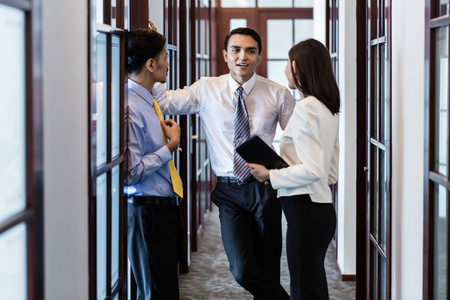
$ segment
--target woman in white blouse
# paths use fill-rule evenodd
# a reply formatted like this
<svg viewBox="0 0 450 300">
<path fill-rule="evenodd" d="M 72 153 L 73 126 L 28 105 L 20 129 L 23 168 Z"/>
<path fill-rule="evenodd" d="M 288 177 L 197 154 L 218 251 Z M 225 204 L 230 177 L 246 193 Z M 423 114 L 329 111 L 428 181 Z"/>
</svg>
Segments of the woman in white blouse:
<svg viewBox="0 0 450 300">
<path fill-rule="evenodd" d="M 334 234 L 336 225 L 336 217 L 329 185 L 337 182 L 339 149 L 338 134 L 339 123 L 340 95 L 332 70 L 330 56 L 324 45 L 312 38 L 294 45 L 289 52 L 289 57 L 285 72 L 288 79 L 290 88 L 297 88 L 302 98 L 296 105 L 292 116 L 280 140 L 280 155 L 290 166 L 286 168 L 270 170 L 259 164 L 247 164 L 251 169 L 252 175 L 260 182 L 270 183 L 277 192 L 288 223 L 287 234 L 287 257 L 291 280 L 291 299 L 329 299 L 327 281 L 324 266 L 324 259 L 329 244 Z"/>
</svg>

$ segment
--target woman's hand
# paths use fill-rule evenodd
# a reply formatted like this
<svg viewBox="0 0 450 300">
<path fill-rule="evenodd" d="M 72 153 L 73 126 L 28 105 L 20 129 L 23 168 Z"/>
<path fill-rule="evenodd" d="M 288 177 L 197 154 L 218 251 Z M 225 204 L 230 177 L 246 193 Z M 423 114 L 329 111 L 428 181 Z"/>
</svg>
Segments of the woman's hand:
<svg viewBox="0 0 450 300">
<path fill-rule="evenodd" d="M 269 184 L 270 174 L 270 170 L 268 170 L 265 166 L 257 164 L 251 163 L 246 163 L 245 165 L 250 168 L 252 174 L 254 178 L 260 182 L 264 182 L 267 186 Z"/>
</svg>

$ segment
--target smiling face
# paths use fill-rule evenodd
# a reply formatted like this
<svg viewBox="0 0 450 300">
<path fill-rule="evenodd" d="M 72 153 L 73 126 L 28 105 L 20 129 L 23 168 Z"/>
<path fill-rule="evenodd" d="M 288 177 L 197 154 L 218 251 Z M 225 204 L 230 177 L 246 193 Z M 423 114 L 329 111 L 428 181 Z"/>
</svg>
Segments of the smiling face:
<svg viewBox="0 0 450 300">
<path fill-rule="evenodd" d="M 230 74 L 235 81 L 242 85 L 252 77 L 256 68 L 259 64 L 263 55 L 258 53 L 258 43 L 249 35 L 234 34 L 229 38 L 227 51 L 223 50 L 224 61 L 227 62 L 230 72 Z"/>
</svg>

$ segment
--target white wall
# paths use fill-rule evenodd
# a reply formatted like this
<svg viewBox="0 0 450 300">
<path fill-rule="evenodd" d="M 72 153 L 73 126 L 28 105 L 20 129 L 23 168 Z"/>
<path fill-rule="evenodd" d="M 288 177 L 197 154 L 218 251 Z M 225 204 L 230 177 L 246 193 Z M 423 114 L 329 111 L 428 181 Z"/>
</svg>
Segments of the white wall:
<svg viewBox="0 0 450 300">
<path fill-rule="evenodd" d="M 402 299 L 409 300 L 422 299 L 423 245 L 423 191 L 424 129 L 424 30 L 425 26 L 424 17 L 424 1 L 420 1 L 413 6 L 409 0 L 392 1 L 392 146 L 393 153 L 392 162 L 392 277 L 393 299 Z"/>
<path fill-rule="evenodd" d="M 337 260 L 341 273 L 347 275 L 356 275 L 356 19 L 355 15 L 356 7 L 356 0 L 340 0 L 339 5 L 339 85 L 341 99 L 340 130 L 340 166 L 338 182 L 338 224 L 337 228 L 338 236 L 338 256 Z"/>
<path fill-rule="evenodd" d="M 314 33 L 313 38 L 321 42 L 325 45 L 326 43 L 326 1 L 314 1 L 313 13 L 314 27 Z"/>
<path fill-rule="evenodd" d="M 164 30 L 164 1 L 158 0 L 148 0 L 149 2 L 149 18 L 154 24 L 157 28 L 157 31 L 162 34 L 165 35 Z"/>
<path fill-rule="evenodd" d="M 43 87 L 44 109 L 44 185 L 45 299 L 51 300 L 68 299 L 88 299 L 88 209 L 87 126 L 88 122 L 87 83 L 87 52 L 87 12 L 88 6 L 86 1 L 70 0 L 43 0 L 43 64 L 44 82 Z"/>
</svg>

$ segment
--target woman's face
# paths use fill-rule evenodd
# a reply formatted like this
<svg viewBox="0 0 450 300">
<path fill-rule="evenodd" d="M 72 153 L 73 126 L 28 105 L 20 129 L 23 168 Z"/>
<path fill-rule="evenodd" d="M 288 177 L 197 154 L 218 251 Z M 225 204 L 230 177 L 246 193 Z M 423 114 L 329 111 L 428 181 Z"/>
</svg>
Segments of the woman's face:
<svg viewBox="0 0 450 300">
<path fill-rule="evenodd" d="M 297 89 L 296 88 L 294 77 L 294 74 L 292 73 L 291 66 L 292 66 L 294 62 L 295 64 L 294 60 L 292 63 L 290 59 L 289 60 L 288 58 L 287 63 L 285 70 L 285 74 L 288 80 L 288 84 L 289 88 L 293 89 Z"/>
</svg>

